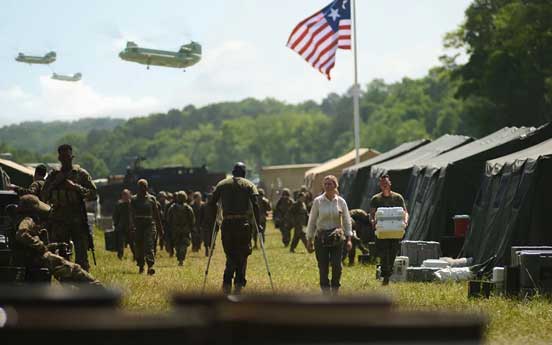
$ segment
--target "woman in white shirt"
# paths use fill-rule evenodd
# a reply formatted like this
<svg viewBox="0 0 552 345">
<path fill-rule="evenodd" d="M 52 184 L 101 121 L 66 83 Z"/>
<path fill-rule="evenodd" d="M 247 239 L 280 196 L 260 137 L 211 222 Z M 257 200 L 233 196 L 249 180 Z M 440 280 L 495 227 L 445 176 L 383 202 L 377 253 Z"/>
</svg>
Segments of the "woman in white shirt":
<svg viewBox="0 0 552 345">
<path fill-rule="evenodd" d="M 318 263 L 320 278 L 320 286 L 323 293 L 328 293 L 337 294 L 339 290 L 342 270 L 342 255 L 344 242 L 348 251 L 352 248 L 351 238 L 352 234 L 351 221 L 347 204 L 345 200 L 338 195 L 338 182 L 336 177 L 330 174 L 324 178 L 323 183 L 324 193 L 314 199 L 311 210 L 308 223 L 306 236 L 308 241 L 307 246 L 309 252 L 315 252 Z M 332 269 L 332 274 L 331 281 L 328 279 L 330 265 Z"/>
</svg>

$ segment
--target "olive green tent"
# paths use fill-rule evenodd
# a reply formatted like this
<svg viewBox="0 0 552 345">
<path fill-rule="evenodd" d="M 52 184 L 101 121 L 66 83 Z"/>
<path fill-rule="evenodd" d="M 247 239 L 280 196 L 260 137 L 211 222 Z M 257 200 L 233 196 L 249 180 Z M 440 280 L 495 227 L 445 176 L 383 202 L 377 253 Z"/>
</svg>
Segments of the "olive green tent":
<svg viewBox="0 0 552 345">
<path fill-rule="evenodd" d="M 20 186 L 25 187 L 29 186 L 33 181 L 34 169 L 24 166 L 13 161 L 4 159 L 0 159 L 0 168 L 8 175 L 10 179 L 10 183 Z"/>
</svg>

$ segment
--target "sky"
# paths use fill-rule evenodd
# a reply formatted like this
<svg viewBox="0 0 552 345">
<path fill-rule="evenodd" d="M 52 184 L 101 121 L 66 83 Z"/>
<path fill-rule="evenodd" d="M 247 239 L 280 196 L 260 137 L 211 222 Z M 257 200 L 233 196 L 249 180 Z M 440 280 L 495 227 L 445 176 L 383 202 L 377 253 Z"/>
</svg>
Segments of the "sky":
<svg viewBox="0 0 552 345">
<path fill-rule="evenodd" d="M 0 126 L 32 120 L 73 120 L 86 117 L 120 117 L 143 116 L 153 112 L 165 112 L 172 108 L 182 108 L 189 104 L 200 106 L 221 101 L 235 101 L 249 97 L 262 98 L 273 97 L 291 104 L 312 99 L 318 102 L 331 92 L 344 93 L 353 84 L 353 54 L 349 51 L 339 51 L 331 82 L 313 69 L 295 53 L 285 46 L 290 32 L 297 23 L 329 4 L 331 0 L 212 0 L 205 2 L 186 0 L 165 0 L 147 1 L 137 0 L 97 1 L 69 0 L 2 0 L 0 15 Z M 439 64 L 438 57 L 446 52 L 442 43 L 444 35 L 462 23 L 469 0 L 357 0 L 358 60 L 359 83 L 366 84 L 377 77 L 393 83 L 405 77 L 414 78 L 424 77 L 430 68 Z M 175 51 L 191 40 L 199 42 L 203 48 L 203 60 L 185 71 L 152 66 L 148 71 L 144 65 L 122 61 L 118 55 L 128 41 L 134 41 L 141 46 Z M 18 63 L 14 59 L 19 52 L 34 55 L 42 55 L 52 50 L 57 52 L 57 61 L 49 66 Z M 76 83 L 63 82 L 50 79 L 52 72 L 63 74 L 83 73 L 83 79 Z"/>
</svg>

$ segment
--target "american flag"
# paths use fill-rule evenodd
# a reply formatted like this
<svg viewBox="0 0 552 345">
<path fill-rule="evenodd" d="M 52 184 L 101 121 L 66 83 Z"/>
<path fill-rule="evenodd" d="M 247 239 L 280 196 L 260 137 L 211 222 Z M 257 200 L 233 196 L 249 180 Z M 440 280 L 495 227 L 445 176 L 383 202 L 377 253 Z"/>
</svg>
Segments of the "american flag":
<svg viewBox="0 0 552 345">
<path fill-rule="evenodd" d="M 331 79 L 330 73 L 335 65 L 335 62 L 337 49 L 351 50 L 351 5 L 349 0 L 335 0 L 332 3 L 313 15 L 302 21 L 295 27 L 290 36 L 286 47 L 288 47 L 296 52 L 302 57 L 312 66 Z"/>
</svg>

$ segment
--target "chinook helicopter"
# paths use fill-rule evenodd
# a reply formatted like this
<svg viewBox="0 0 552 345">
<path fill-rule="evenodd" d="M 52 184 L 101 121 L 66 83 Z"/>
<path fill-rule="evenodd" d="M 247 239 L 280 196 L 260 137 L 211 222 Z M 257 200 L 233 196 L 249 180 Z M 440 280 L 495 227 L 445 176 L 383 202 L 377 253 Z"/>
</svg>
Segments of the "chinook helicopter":
<svg viewBox="0 0 552 345">
<path fill-rule="evenodd" d="M 22 53 L 19 53 L 15 60 L 19 62 L 31 64 L 50 64 L 56 61 L 56 54 L 53 50 L 43 56 L 34 56 L 26 55 Z"/>
<path fill-rule="evenodd" d="M 144 48 L 140 47 L 134 42 L 127 42 L 126 48 L 120 52 L 119 57 L 126 61 L 134 62 L 146 65 L 148 70 L 151 65 L 176 68 L 185 68 L 193 65 L 200 61 L 202 52 L 201 46 L 199 43 L 191 41 L 191 43 L 184 45 L 176 52 Z"/>
<path fill-rule="evenodd" d="M 51 79 L 62 81 L 75 82 L 80 81 L 82 77 L 82 74 L 80 73 L 76 73 L 71 76 L 72 75 L 64 75 L 53 73 L 51 77 Z"/>
</svg>

